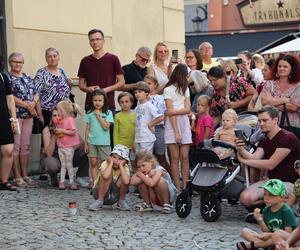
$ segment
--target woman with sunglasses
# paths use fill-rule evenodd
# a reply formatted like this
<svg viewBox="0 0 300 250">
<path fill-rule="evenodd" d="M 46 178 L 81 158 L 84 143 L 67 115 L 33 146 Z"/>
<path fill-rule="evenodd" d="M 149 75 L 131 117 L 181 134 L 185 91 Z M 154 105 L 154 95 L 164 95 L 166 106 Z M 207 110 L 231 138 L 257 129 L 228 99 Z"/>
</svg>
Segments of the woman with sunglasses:
<svg viewBox="0 0 300 250">
<path fill-rule="evenodd" d="M 43 118 L 39 102 L 39 96 L 35 87 L 33 80 L 23 72 L 24 58 L 21 53 L 13 52 L 9 57 L 9 63 L 10 69 L 9 73 L 12 86 L 12 90 L 16 106 L 16 110 L 20 133 L 16 133 L 14 136 L 13 165 L 13 171 L 16 185 L 20 187 L 31 186 L 35 186 L 34 181 L 28 176 L 27 171 L 30 149 L 30 142 L 33 124 L 33 117 L 38 117 L 43 123 Z"/>
<path fill-rule="evenodd" d="M 154 49 L 154 53 L 153 58 L 154 56 L 154 61 L 150 66 L 148 69 L 148 74 L 153 75 L 155 75 L 159 84 L 159 86 L 157 90 L 158 93 L 161 93 L 162 90 L 169 80 L 169 77 L 172 72 L 172 64 L 171 60 L 168 65 L 167 62 L 169 58 L 169 50 L 166 44 L 162 42 L 158 42 L 160 43 L 157 43 Z"/>
</svg>

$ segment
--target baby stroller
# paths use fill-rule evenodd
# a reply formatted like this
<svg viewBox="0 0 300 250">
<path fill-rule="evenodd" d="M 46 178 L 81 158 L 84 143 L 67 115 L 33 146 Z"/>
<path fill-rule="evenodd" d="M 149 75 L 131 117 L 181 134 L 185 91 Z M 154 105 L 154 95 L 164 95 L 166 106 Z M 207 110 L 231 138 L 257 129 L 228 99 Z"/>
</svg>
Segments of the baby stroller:
<svg viewBox="0 0 300 250">
<path fill-rule="evenodd" d="M 231 144 L 212 139 L 210 140 L 206 140 L 196 148 L 190 151 L 190 159 L 192 163 L 196 164 L 190 175 L 190 179 L 187 184 L 186 188 L 183 192 L 179 194 L 176 200 L 175 205 L 176 212 L 179 217 L 184 218 L 190 214 L 192 206 L 192 198 L 193 192 L 198 192 L 201 196 L 201 204 L 200 209 L 201 215 L 205 221 L 210 222 L 217 221 L 221 215 L 222 210 L 221 205 L 221 200 L 226 199 L 232 204 L 239 199 L 239 196 L 245 187 L 244 182 L 244 178 L 239 176 L 238 173 L 240 172 L 241 166 L 235 154 L 230 157 L 221 160 L 216 153 L 211 149 L 215 147 L 222 147 L 227 149 L 231 149 L 236 153 L 236 148 Z M 257 126 L 250 126 L 244 123 L 240 123 L 237 127 L 243 130 L 244 134 L 247 139 L 247 142 L 249 149 L 254 140 L 250 140 L 253 134 L 256 142 L 258 137 Z M 243 113 L 243 119 L 246 117 L 253 116 L 252 113 L 248 115 Z"/>
</svg>

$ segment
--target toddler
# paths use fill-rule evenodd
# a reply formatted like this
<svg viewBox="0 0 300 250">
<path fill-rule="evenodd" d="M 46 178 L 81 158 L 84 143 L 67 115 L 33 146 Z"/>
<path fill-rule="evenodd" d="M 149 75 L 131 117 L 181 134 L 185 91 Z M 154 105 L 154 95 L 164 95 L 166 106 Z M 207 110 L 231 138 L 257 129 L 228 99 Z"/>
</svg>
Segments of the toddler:
<svg viewBox="0 0 300 250">
<path fill-rule="evenodd" d="M 99 169 L 99 173 L 95 181 L 94 186 L 97 190 L 97 199 L 89 206 L 89 210 L 96 211 L 100 209 L 105 205 L 111 205 L 118 201 L 116 208 L 122 210 L 130 210 L 130 208 L 125 200 L 125 198 L 128 188 L 130 177 L 128 165 L 129 159 L 129 150 L 126 146 L 118 144 L 112 149 L 111 156 L 107 158 L 107 160 L 102 163 Z M 99 181 L 99 187 L 97 188 L 95 187 Z"/>
<path fill-rule="evenodd" d="M 75 126 L 74 113 L 78 113 L 79 109 L 77 105 L 72 103 L 70 100 L 66 99 L 58 103 L 56 107 L 59 116 L 57 117 L 54 132 L 57 138 L 56 141 L 58 147 L 58 151 L 59 157 L 61 164 L 60 178 L 59 189 L 62 190 L 66 189 L 65 183 L 65 179 L 66 171 L 68 171 L 69 178 L 70 182 L 70 189 L 77 190 L 77 185 L 75 179 L 73 168 L 74 147 L 80 144 L 80 138 Z"/>
<path fill-rule="evenodd" d="M 135 142 L 135 146 L 136 152 L 142 149 L 146 149 L 153 153 L 154 143 L 156 139 L 155 134 L 155 126 L 164 120 L 164 115 L 158 112 L 157 108 L 152 104 L 149 98 L 150 88 L 145 82 L 141 81 L 136 84 L 135 91 L 135 96 L 138 102 L 136 109 L 135 107 L 136 117 Z"/>
<path fill-rule="evenodd" d="M 147 150 L 142 150 L 137 153 L 136 158 L 136 162 L 137 172 L 133 175 L 129 184 L 137 186 L 142 197 L 144 201 L 141 205 L 136 206 L 136 211 L 152 211 L 154 206 L 159 207 L 163 213 L 170 213 L 172 209 L 172 204 L 176 197 L 176 189 L 174 185 L 168 172 L 164 168 L 157 164 L 156 160 L 152 153 Z"/>
<path fill-rule="evenodd" d="M 260 209 L 256 208 L 254 211 L 254 216 L 259 226 L 263 233 L 258 233 L 248 228 L 244 228 L 241 233 L 244 239 L 246 239 L 249 243 L 241 242 L 237 243 L 237 249 L 247 249 L 266 248 L 271 247 L 275 245 L 272 239 L 272 233 L 281 229 L 288 233 L 292 233 L 292 230 L 296 228 L 296 220 L 295 216 L 293 212 L 285 202 L 287 196 L 287 192 L 285 184 L 281 180 L 277 179 L 269 179 L 262 187 L 264 190 L 264 201 L 266 205 L 261 214 Z"/>
<path fill-rule="evenodd" d="M 223 141 L 230 144 L 235 145 L 235 138 L 236 140 L 235 131 L 238 118 L 237 113 L 232 109 L 228 109 L 223 112 L 222 117 L 222 126 L 217 132 L 216 130 L 215 139 L 218 140 Z M 228 157 L 232 155 L 232 151 L 233 150 L 220 147 L 217 147 L 213 150 L 216 152 L 220 159 L 223 159 Z"/>
<path fill-rule="evenodd" d="M 112 112 L 108 108 L 108 99 L 106 93 L 101 89 L 96 89 L 92 94 L 91 101 L 89 105 L 89 110 L 85 116 L 84 120 L 86 124 L 85 133 L 85 153 L 87 153 L 90 161 L 90 172 L 92 180 L 90 187 L 95 180 L 97 173 L 97 168 L 98 160 L 102 161 L 107 159 L 111 153 L 110 130 L 110 124 L 114 123 Z"/>
<path fill-rule="evenodd" d="M 208 139 L 212 137 L 214 132 L 214 123 L 213 119 L 209 114 L 210 107 L 211 103 L 211 100 L 209 96 L 205 95 L 202 95 L 198 97 L 197 102 L 197 115 L 196 119 L 192 119 L 192 130 L 195 134 L 194 141 L 194 145 L 196 146 L 201 142 L 206 139 Z"/>
</svg>

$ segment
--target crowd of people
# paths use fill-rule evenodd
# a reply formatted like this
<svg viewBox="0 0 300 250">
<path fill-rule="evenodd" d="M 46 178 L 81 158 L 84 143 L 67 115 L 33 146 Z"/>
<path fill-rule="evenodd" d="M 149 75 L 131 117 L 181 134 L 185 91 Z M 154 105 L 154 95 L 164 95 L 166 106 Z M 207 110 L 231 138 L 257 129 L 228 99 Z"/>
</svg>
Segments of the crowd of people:
<svg viewBox="0 0 300 250">
<path fill-rule="evenodd" d="M 250 210 L 263 203 L 267 204 L 268 211 L 254 213 L 254 217 L 266 234 L 258 235 L 246 229 L 241 233 L 250 244 L 237 243 L 238 249 L 251 249 L 277 244 L 280 249 L 288 249 L 285 242 L 296 225 L 292 215 L 289 223 L 271 227 L 265 219 L 284 205 L 286 211 L 297 199 L 296 185 L 298 166 L 295 172 L 293 166 L 300 156 L 300 61 L 297 55 L 286 54 L 267 61 L 259 54 L 252 55 L 247 51 L 238 52 L 235 60 L 213 60 L 213 46 L 208 42 L 201 43 L 198 49 L 187 50 L 185 60 L 171 56 L 168 46 L 162 42 L 157 43 L 153 52 L 153 63 L 151 63 L 152 50 L 145 46 L 138 48 L 133 61 L 122 67 L 117 56 L 105 51 L 105 41 L 103 31 L 94 28 L 87 35 L 93 52 L 80 61 L 78 72 L 80 90 L 86 94 L 84 117 L 71 92 L 72 81 L 59 65 L 59 51 L 53 47 L 45 51 L 46 66 L 38 70 L 33 79 L 23 72 L 24 56 L 15 51 L 8 57 L 9 71 L 5 72 L 1 64 L 0 83 L 0 106 L 1 128 L 0 132 L 1 162 L 1 178 L 0 189 L 15 191 L 17 187 L 36 186 L 35 182 L 27 174 L 28 161 L 30 150 L 30 140 L 33 128 L 39 124 L 43 127 L 37 132 L 42 134 L 41 170 L 50 175 L 51 184 L 64 191 L 67 187 L 64 177 L 69 176 L 70 189 L 78 190 L 74 167 L 79 167 L 77 175 L 83 172 L 91 178 L 88 187 L 92 189 L 95 199 L 89 206 L 89 210 L 98 210 L 107 204 L 115 204 L 120 210 L 130 210 L 125 198 L 130 184 L 135 186 L 144 201 L 134 208 L 138 211 L 151 211 L 158 208 L 165 213 L 171 212 L 176 195 L 186 187 L 190 173 L 189 150 L 204 140 L 212 137 L 236 145 L 238 161 L 252 168 L 251 185 L 240 194 L 240 202 Z M 265 136 L 258 144 L 255 153 L 248 152 L 243 141 L 236 138 L 235 130 L 239 113 L 248 110 L 257 112 L 259 126 Z M 77 113 L 85 123 L 84 139 L 80 137 L 75 121 Z M 220 158 L 229 157 L 233 152 L 216 147 L 215 152 Z M 293 202 L 285 203 L 285 196 L 294 197 Z M 9 182 L 10 170 L 13 170 L 14 182 Z M 287 229 L 285 233 L 278 233 L 276 229 Z M 121 92 L 115 101 L 115 91 Z M 116 110 L 116 100 L 121 110 Z M 295 237 L 298 231 L 290 236 Z"/>
</svg>

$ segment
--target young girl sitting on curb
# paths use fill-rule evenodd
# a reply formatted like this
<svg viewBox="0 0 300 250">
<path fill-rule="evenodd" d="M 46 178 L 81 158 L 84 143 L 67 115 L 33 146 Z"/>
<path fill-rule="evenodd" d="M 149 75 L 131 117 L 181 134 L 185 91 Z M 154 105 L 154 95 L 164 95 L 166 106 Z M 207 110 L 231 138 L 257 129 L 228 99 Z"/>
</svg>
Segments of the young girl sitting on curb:
<svg viewBox="0 0 300 250">
<path fill-rule="evenodd" d="M 125 197 L 128 190 L 128 186 L 130 181 L 130 175 L 128 166 L 129 158 L 129 150 L 125 145 L 117 144 L 113 149 L 110 156 L 107 160 L 102 163 L 99 170 L 99 173 L 94 183 L 94 189 L 96 186 L 99 180 L 100 181 L 98 190 L 98 198 L 89 206 L 89 210 L 96 211 L 100 209 L 105 205 L 111 205 L 118 201 L 116 208 L 123 210 L 130 210 L 130 208 L 125 200 Z"/>
<path fill-rule="evenodd" d="M 144 201 L 141 205 L 136 206 L 136 211 L 152 211 L 153 209 L 152 205 L 163 206 L 161 211 L 164 213 L 170 213 L 172 208 L 172 203 L 174 202 L 176 195 L 176 188 L 173 183 L 169 174 L 165 169 L 158 164 L 155 158 L 152 153 L 147 150 L 142 149 L 137 153 L 135 162 L 136 162 L 137 171 L 132 177 L 130 183 L 132 185 L 137 186 Z"/>
<path fill-rule="evenodd" d="M 288 233 L 291 233 L 294 228 L 296 228 L 296 220 L 295 216 L 293 212 L 285 202 L 287 196 L 287 192 L 285 184 L 279 179 L 269 179 L 262 187 L 264 190 L 264 201 L 267 206 L 263 210 L 261 215 L 260 209 L 256 208 L 254 211 L 254 216 L 259 225 L 259 226 L 263 233 L 258 233 L 247 228 L 244 228 L 241 233 L 244 239 L 250 242 L 248 243 L 241 242 L 237 243 L 237 249 L 241 250 L 262 248 L 266 248 L 274 246 L 275 244 L 272 239 L 272 236 L 274 232 L 279 230 L 283 230 Z"/>
</svg>

